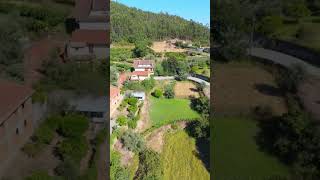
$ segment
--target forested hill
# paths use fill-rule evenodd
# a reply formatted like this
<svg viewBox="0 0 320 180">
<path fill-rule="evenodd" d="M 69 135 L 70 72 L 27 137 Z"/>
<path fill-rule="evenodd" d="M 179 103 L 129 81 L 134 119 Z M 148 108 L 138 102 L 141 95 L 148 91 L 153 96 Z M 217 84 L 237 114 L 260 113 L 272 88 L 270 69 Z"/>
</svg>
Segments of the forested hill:
<svg viewBox="0 0 320 180">
<path fill-rule="evenodd" d="M 140 38 L 147 38 L 153 40 L 162 40 L 170 38 L 175 38 L 186 39 L 194 41 L 201 42 L 201 44 L 209 44 L 209 28 L 199 23 L 193 21 L 189 21 L 177 16 L 170 15 L 166 13 L 153 13 L 140 10 L 136 8 L 132 8 L 116 2 L 111 1 L 111 37 L 114 42 L 122 40 L 127 40 L 131 41 Z"/>
</svg>

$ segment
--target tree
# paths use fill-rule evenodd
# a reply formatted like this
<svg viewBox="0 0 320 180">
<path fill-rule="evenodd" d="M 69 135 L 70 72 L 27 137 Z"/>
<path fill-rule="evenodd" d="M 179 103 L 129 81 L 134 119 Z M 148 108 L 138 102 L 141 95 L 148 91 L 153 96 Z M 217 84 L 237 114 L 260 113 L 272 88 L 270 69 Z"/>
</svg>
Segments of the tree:
<svg viewBox="0 0 320 180">
<path fill-rule="evenodd" d="M 162 178 L 163 174 L 163 167 L 161 162 L 162 162 L 159 154 L 158 153 L 151 150 L 145 150 L 141 152 L 139 156 L 139 166 L 136 175 L 135 179 L 140 180 L 148 180 L 150 179 L 155 180 L 159 180 Z"/>
<path fill-rule="evenodd" d="M 140 58 L 138 57 L 145 57 L 150 51 L 151 53 L 151 51 L 146 42 L 136 42 L 135 44 L 135 48 L 132 50 L 133 52 L 134 57 Z"/>
<path fill-rule="evenodd" d="M 119 74 L 119 73 L 116 67 L 114 66 L 110 66 L 110 83 L 113 85 L 117 86 L 118 84 L 117 85 Z"/>
<path fill-rule="evenodd" d="M 283 25 L 283 21 L 281 17 L 279 16 L 265 16 L 267 17 L 263 17 L 260 23 L 259 30 L 260 32 L 265 34 L 268 35 L 273 33 L 277 30 Z"/>
<path fill-rule="evenodd" d="M 127 130 L 121 137 L 121 140 L 123 144 L 127 149 L 136 153 L 138 153 L 144 150 L 145 148 L 145 143 L 143 138 L 140 134 L 136 133 L 131 130 Z"/>
</svg>

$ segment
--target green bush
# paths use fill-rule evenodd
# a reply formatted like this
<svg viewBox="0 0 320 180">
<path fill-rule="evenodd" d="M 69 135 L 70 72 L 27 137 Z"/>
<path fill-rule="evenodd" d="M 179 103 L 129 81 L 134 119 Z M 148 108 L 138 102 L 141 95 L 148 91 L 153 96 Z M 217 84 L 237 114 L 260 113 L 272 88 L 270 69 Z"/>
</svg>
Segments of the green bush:
<svg viewBox="0 0 320 180">
<path fill-rule="evenodd" d="M 72 160 L 73 159 L 67 158 L 65 160 L 58 165 L 55 169 L 55 173 L 60 176 L 67 180 L 78 180 L 80 172 L 79 173 L 79 169 L 77 163 Z"/>
<path fill-rule="evenodd" d="M 82 158 L 86 155 L 88 148 L 88 144 L 85 137 L 84 136 L 80 138 L 69 138 L 64 140 L 57 146 L 57 150 L 58 154 L 62 157 L 62 159 L 70 158 L 74 161 L 78 163 L 80 162 Z"/>
<path fill-rule="evenodd" d="M 127 125 L 127 118 L 124 116 L 122 115 L 118 117 L 116 121 L 118 124 L 118 125 L 123 126 Z"/>
<path fill-rule="evenodd" d="M 82 136 L 88 128 L 89 126 L 89 121 L 85 116 L 77 114 L 70 114 L 68 115 L 63 117 L 59 125 L 58 129 L 58 133 L 63 136 L 66 137 L 73 137 L 77 138 Z"/>
<path fill-rule="evenodd" d="M 37 128 L 33 137 L 32 136 L 32 140 L 38 143 L 46 144 L 50 144 L 52 140 L 54 137 L 54 130 L 46 124 L 44 124 L 46 123 L 42 124 Z"/>
<path fill-rule="evenodd" d="M 127 99 L 128 104 L 133 106 L 137 104 L 138 100 L 138 99 L 134 97 L 131 97 Z"/>
<path fill-rule="evenodd" d="M 156 89 L 152 94 L 154 97 L 159 98 L 163 96 L 163 94 L 162 90 L 158 89 Z"/>
<path fill-rule="evenodd" d="M 124 147 L 125 147 L 129 150 L 137 153 L 140 152 L 145 149 L 145 145 L 143 137 L 141 135 L 130 130 L 128 130 L 121 136 L 121 140 L 123 143 Z"/>
</svg>

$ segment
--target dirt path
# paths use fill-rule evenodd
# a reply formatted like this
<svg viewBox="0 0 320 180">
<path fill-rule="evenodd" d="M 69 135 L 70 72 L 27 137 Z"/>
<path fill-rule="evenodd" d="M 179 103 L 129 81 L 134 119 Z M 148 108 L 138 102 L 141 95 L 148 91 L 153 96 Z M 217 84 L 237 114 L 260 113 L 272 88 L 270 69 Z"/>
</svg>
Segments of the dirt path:
<svg viewBox="0 0 320 180">
<path fill-rule="evenodd" d="M 140 133 L 144 131 L 148 128 L 150 127 L 150 119 L 149 114 L 150 104 L 150 100 L 148 96 L 146 96 L 144 103 L 141 109 L 140 119 L 137 123 L 136 131 Z"/>
<path fill-rule="evenodd" d="M 46 37 L 42 39 L 32 43 L 31 45 L 26 51 L 24 55 L 24 74 L 25 80 L 27 85 L 31 85 L 38 81 L 42 76 L 39 72 L 44 61 L 50 57 L 50 54 L 55 47 L 62 49 L 64 42 L 63 38 L 62 37 L 58 37 L 54 36 L 56 37 Z"/>
<path fill-rule="evenodd" d="M 299 90 L 298 94 L 301 99 L 304 106 L 307 111 L 311 113 L 311 114 L 316 120 L 320 121 L 320 110 L 319 112 L 320 106 L 320 93 L 319 95 L 320 89 L 320 78 L 310 78 L 303 83 L 299 89 Z"/>
<path fill-rule="evenodd" d="M 120 140 L 117 140 L 114 145 L 114 149 L 120 153 L 121 154 L 121 158 L 120 161 L 121 165 L 126 167 L 130 165 L 130 161 L 131 163 L 134 156 L 134 153 L 126 149 L 123 145 Z"/>
<path fill-rule="evenodd" d="M 151 134 L 146 135 L 146 143 L 148 147 L 157 152 L 161 153 L 164 143 L 164 134 L 170 130 L 172 130 L 172 126 L 170 125 L 166 125 L 157 129 L 150 133 Z M 184 129 L 186 126 L 186 122 L 179 122 L 177 124 L 179 128 Z"/>
<path fill-rule="evenodd" d="M 108 151 L 107 149 L 108 145 L 107 140 L 99 147 L 99 151 L 98 168 L 98 180 L 107 180 L 108 176 L 107 169 L 108 162 L 107 164 L 107 155 Z"/>
</svg>

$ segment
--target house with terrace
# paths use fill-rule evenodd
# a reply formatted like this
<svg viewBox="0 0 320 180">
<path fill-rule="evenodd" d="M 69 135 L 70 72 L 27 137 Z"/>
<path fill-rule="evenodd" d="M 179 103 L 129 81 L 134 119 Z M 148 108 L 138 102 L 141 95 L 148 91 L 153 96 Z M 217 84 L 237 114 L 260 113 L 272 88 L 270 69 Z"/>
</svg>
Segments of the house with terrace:
<svg viewBox="0 0 320 180">
<path fill-rule="evenodd" d="M 71 38 L 67 43 L 65 49 L 65 57 L 78 60 L 103 59 L 107 59 L 110 53 L 109 45 L 110 43 L 109 32 L 109 11 L 110 1 L 102 0 L 77 0 L 76 5 L 73 11 L 71 16 L 66 20 L 66 28 L 69 33 L 71 33 Z"/>
<path fill-rule="evenodd" d="M 66 48 L 66 53 L 67 57 L 79 60 L 95 59 L 106 59 L 109 55 L 109 43 L 110 41 L 108 32 L 103 30 L 86 30 L 78 29 L 73 32 L 70 40 Z"/>
<path fill-rule="evenodd" d="M 134 60 L 133 65 L 134 71 L 131 73 L 130 80 L 138 80 L 140 81 L 145 79 L 150 78 L 150 76 L 154 74 L 154 61 L 150 60 L 143 60 L 137 59 L 139 60 Z"/>
</svg>

